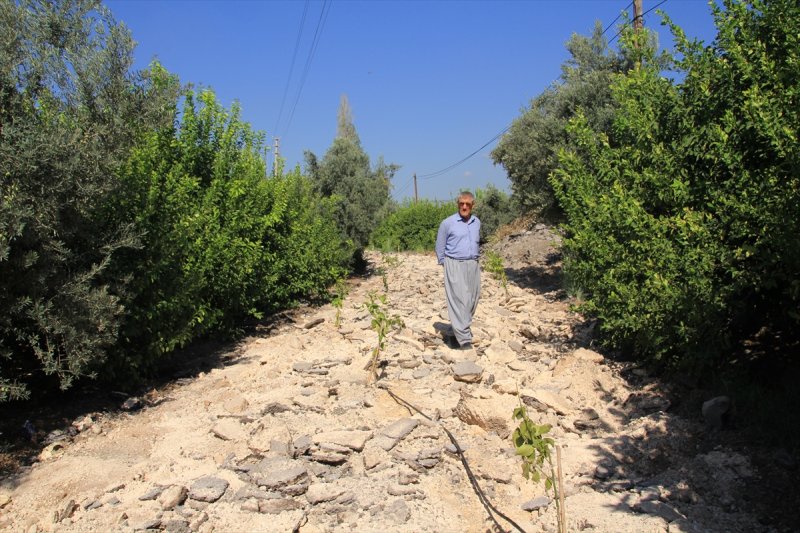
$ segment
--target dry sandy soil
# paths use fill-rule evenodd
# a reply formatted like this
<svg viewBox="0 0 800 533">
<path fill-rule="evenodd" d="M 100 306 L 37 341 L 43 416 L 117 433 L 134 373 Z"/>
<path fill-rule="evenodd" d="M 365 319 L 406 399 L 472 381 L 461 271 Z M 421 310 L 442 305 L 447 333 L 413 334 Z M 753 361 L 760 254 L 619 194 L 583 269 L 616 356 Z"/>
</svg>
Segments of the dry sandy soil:
<svg viewBox="0 0 800 533">
<path fill-rule="evenodd" d="M 15 531 L 339 531 L 557 531 L 556 506 L 540 484 L 525 480 L 510 438 L 513 409 L 523 401 L 534 422 L 552 424 L 551 434 L 561 449 L 567 531 L 616 532 L 739 532 L 792 530 L 760 504 L 772 460 L 763 468 L 745 446 L 733 446 L 725 430 L 707 428 L 697 406 L 681 403 L 681 392 L 649 375 L 645 368 L 614 360 L 592 349 L 592 325 L 570 310 L 570 302 L 559 286 L 557 239 L 546 227 L 540 226 L 508 236 L 494 246 L 504 257 L 509 280 L 508 293 L 486 272 L 475 324 L 476 350 L 466 352 L 450 349 L 442 338 L 448 333 L 441 269 L 430 254 L 372 255 L 373 275 L 353 280 L 336 326 L 337 309 L 330 305 L 299 310 L 263 327 L 242 342 L 184 363 L 182 378 L 152 388 L 113 409 L 99 408 L 77 414 L 59 429 L 42 431 L 37 420 L 31 422 L 38 444 L 35 460 L 0 479 L 0 530 Z M 379 359 L 380 379 L 372 384 L 365 369 L 378 340 L 364 305 L 370 294 L 386 294 L 386 313 L 402 318 L 405 326 L 390 335 Z M 791 468 L 793 459 L 779 454 L 775 459 Z M 477 485 L 472 484 L 463 463 L 467 463 Z"/>
</svg>

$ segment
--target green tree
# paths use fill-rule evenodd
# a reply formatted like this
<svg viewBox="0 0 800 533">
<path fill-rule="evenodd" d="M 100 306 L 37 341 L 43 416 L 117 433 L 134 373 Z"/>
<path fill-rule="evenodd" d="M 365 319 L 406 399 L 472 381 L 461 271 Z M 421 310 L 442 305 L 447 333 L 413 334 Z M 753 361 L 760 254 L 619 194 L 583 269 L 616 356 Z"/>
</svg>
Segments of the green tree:
<svg viewBox="0 0 800 533">
<path fill-rule="evenodd" d="M 322 196 L 335 199 L 334 215 L 343 238 L 349 240 L 355 248 L 357 261 L 368 242 L 372 232 L 386 214 L 389 203 L 390 182 L 399 167 L 393 164 L 385 164 L 381 157 L 372 168 L 369 157 L 362 147 L 353 123 L 348 101 L 343 96 L 338 115 L 337 136 L 321 161 L 312 152 L 306 152 L 306 169 L 312 178 L 316 188 Z"/>
<path fill-rule="evenodd" d="M 793 0 L 739 2 L 726 0 L 723 7 L 713 9 L 718 35 L 710 47 L 688 39 L 673 25 L 681 57 L 676 64 L 686 75 L 681 85 L 663 77 L 651 47 L 640 47 L 640 67 L 616 76 L 612 87 L 616 110 L 611 135 L 594 130 L 584 117 L 573 121 L 575 148 L 562 154 L 562 167 L 551 180 L 566 215 L 565 268 L 568 277 L 587 292 L 584 310 L 601 318 L 601 329 L 609 345 L 666 363 L 705 368 L 729 362 L 734 345 L 758 331 L 797 331 L 800 289 L 800 151 L 798 147 L 800 6 Z M 628 31 L 623 39 L 630 45 L 634 36 Z"/>
<path fill-rule="evenodd" d="M 500 226 L 510 223 L 516 218 L 518 213 L 516 207 L 507 193 L 502 191 L 492 184 L 488 184 L 485 189 L 477 189 L 475 192 L 475 214 L 481 221 L 482 240 L 488 240 L 497 230 Z"/>
<path fill-rule="evenodd" d="M 549 181 L 550 175 L 557 166 L 559 150 L 570 146 L 571 141 L 565 127 L 580 108 L 589 123 L 597 131 L 607 132 L 613 112 L 613 103 L 610 86 L 612 74 L 626 71 L 631 64 L 624 54 L 610 49 L 598 21 L 591 36 L 573 34 L 566 45 L 571 57 L 563 64 L 559 79 L 531 101 L 530 106 L 516 119 L 491 154 L 495 164 L 500 164 L 506 169 L 511 182 L 513 199 L 524 212 L 532 212 L 551 220 L 558 220 L 561 213 Z"/>
<path fill-rule="evenodd" d="M 143 235 L 144 249 L 122 255 L 117 265 L 118 275 L 132 278 L 126 305 L 129 311 L 124 326 L 124 341 L 110 370 L 116 373 L 140 373 L 164 355 L 202 335 L 214 332 L 234 333 L 243 321 L 285 307 L 301 297 L 326 292 L 326 288 L 343 274 L 350 252 L 340 241 L 331 215 L 332 201 L 320 199 L 299 171 L 265 178 L 265 164 L 260 156 L 265 138 L 241 120 L 238 102 L 226 111 L 211 90 L 196 92 L 186 91 L 182 100 L 172 101 L 173 124 L 152 132 L 135 149 L 121 176 L 126 187 L 118 197 L 115 212 L 126 214 Z M 158 69 L 165 80 L 170 76 Z"/>
<path fill-rule="evenodd" d="M 0 213 L 0 401 L 27 396 L 28 392 L 22 376 L 53 375 L 61 388 L 67 388 L 75 378 L 92 373 L 94 367 L 104 360 L 107 348 L 115 343 L 123 309 L 119 299 L 125 288 L 125 280 L 107 277 L 107 270 L 115 254 L 126 247 L 138 246 L 134 228 L 108 217 L 103 207 L 118 186 L 115 173 L 142 131 L 163 121 L 162 98 L 151 88 L 147 73 L 131 73 L 133 41 L 125 27 L 116 23 L 108 11 L 95 0 L 22 0 L 0 2 Z"/>
</svg>

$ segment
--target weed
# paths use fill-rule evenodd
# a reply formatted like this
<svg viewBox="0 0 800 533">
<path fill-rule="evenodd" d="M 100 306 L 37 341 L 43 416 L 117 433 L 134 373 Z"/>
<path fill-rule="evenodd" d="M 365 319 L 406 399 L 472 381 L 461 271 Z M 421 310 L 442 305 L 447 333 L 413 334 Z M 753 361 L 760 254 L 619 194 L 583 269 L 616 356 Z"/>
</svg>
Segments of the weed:
<svg viewBox="0 0 800 533">
<path fill-rule="evenodd" d="M 362 304 L 372 317 L 371 328 L 375 330 L 378 336 L 378 342 L 372 353 L 372 357 L 369 365 L 370 373 L 370 379 L 377 380 L 377 363 L 379 355 L 385 348 L 386 337 L 390 331 L 404 326 L 402 319 L 397 315 L 389 315 L 386 308 L 387 302 L 385 294 L 377 295 L 372 291 L 368 293 L 369 301 Z"/>
<path fill-rule="evenodd" d="M 556 504 L 557 516 L 560 533 L 565 528 L 562 505 L 560 498 L 562 491 L 560 484 L 557 480 L 552 458 L 553 451 L 555 447 L 555 441 L 551 438 L 544 436 L 552 430 L 550 424 L 536 425 L 528 416 L 525 406 L 521 404 L 513 412 L 513 418 L 520 421 L 519 427 L 514 430 L 512 437 L 516 452 L 522 458 L 522 473 L 525 478 L 537 483 L 544 479 L 545 491 L 553 490 L 553 499 Z M 550 472 L 549 476 L 544 470 L 545 462 L 547 463 Z"/>
<path fill-rule="evenodd" d="M 508 279 L 506 274 L 502 257 L 494 251 L 489 251 L 486 256 L 484 267 L 495 279 L 499 281 L 504 290 L 507 299 L 509 295 L 508 286 Z"/>
</svg>

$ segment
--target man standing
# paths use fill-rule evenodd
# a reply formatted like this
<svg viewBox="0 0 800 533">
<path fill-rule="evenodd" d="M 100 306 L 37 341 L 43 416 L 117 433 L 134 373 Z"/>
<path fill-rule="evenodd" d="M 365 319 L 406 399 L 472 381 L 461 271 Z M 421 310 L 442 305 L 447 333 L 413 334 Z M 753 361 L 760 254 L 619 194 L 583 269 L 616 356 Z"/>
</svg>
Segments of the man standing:
<svg viewBox="0 0 800 533">
<path fill-rule="evenodd" d="M 435 248 L 439 264 L 444 266 L 444 274 L 445 290 L 449 317 L 457 343 L 461 349 L 472 349 L 472 339 L 471 324 L 477 305 L 480 292 L 480 268 L 478 263 L 481 220 L 472 214 L 475 199 L 471 192 L 466 191 L 460 193 L 457 200 L 458 212 L 443 220 L 439 227 Z"/>
</svg>

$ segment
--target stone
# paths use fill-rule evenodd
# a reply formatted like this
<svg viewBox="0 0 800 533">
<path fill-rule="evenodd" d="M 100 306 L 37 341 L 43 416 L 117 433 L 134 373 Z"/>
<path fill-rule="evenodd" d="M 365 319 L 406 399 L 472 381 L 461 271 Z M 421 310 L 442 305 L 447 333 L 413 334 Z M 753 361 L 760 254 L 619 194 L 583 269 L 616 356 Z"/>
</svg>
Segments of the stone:
<svg viewBox="0 0 800 533">
<path fill-rule="evenodd" d="M 280 498 L 278 499 L 271 499 L 258 501 L 256 508 L 258 512 L 266 514 L 279 514 L 285 511 L 291 511 L 304 508 L 302 503 L 296 500 L 289 498 Z"/>
<path fill-rule="evenodd" d="M 516 380 L 510 379 L 504 379 L 502 380 L 498 380 L 491 385 L 493 390 L 499 393 L 506 394 L 516 394 L 518 390 L 518 385 Z"/>
<path fill-rule="evenodd" d="M 159 503 L 164 510 L 170 510 L 181 504 L 186 500 L 188 493 L 187 488 L 181 485 L 173 485 L 164 489 L 164 491 L 159 495 L 158 500 Z"/>
<path fill-rule="evenodd" d="M 522 510 L 530 512 L 539 510 L 540 509 L 546 509 L 550 505 L 551 501 L 550 497 L 544 496 L 539 496 L 535 498 L 530 500 L 529 500 L 521 505 Z"/>
<path fill-rule="evenodd" d="M 659 501 L 646 500 L 639 502 L 633 506 L 633 510 L 643 513 L 660 517 L 669 523 L 686 517 L 669 505 Z"/>
<path fill-rule="evenodd" d="M 702 415 L 706 423 L 710 428 L 721 429 L 727 421 L 731 407 L 731 401 L 729 397 L 725 396 L 718 396 L 703 403 L 702 408 Z"/>
<path fill-rule="evenodd" d="M 248 401 L 244 398 L 240 396 L 228 399 L 224 402 L 223 407 L 226 411 L 232 414 L 239 414 L 245 411 L 249 405 Z"/>
<path fill-rule="evenodd" d="M 201 525 L 205 524 L 209 519 L 208 513 L 202 511 L 193 518 L 189 524 L 189 529 L 192 531 L 198 531 Z"/>
<path fill-rule="evenodd" d="M 326 443 L 335 444 L 359 452 L 363 450 L 366 443 L 374 434 L 370 431 L 343 431 L 331 431 L 319 433 L 312 437 L 313 443 L 319 445 Z"/>
<path fill-rule="evenodd" d="M 385 513 L 391 517 L 398 524 L 404 524 L 410 519 L 410 510 L 405 501 L 401 499 L 397 499 L 385 507 Z"/>
<path fill-rule="evenodd" d="M 516 353 L 519 354 L 523 353 L 525 349 L 523 344 L 520 342 L 516 340 L 511 340 L 507 342 L 508 346 L 508 347 Z"/>
<path fill-rule="evenodd" d="M 189 526 L 189 522 L 186 520 L 178 518 L 175 518 L 161 522 L 160 527 L 165 531 L 172 533 L 187 533 L 190 531 Z"/>
<path fill-rule="evenodd" d="M 313 483 L 308 488 L 305 495 L 308 501 L 313 505 L 333 500 L 340 496 L 344 491 L 344 489 L 331 483 Z"/>
<path fill-rule="evenodd" d="M 416 370 L 412 373 L 412 377 L 415 379 L 421 379 L 427 377 L 431 373 L 430 369 L 426 368 L 421 368 Z"/>
<path fill-rule="evenodd" d="M 502 341 L 495 341 L 486 349 L 484 354 L 487 360 L 496 365 L 503 365 L 508 363 L 517 359 L 517 354 Z"/>
<path fill-rule="evenodd" d="M 227 441 L 238 441 L 246 439 L 247 435 L 242 425 L 238 420 L 226 418 L 217 422 L 211 430 L 212 434 L 221 439 Z"/>
<path fill-rule="evenodd" d="M 295 460 L 277 459 L 265 459 L 254 469 L 249 472 L 251 478 L 259 487 L 264 487 L 268 490 L 273 490 L 294 495 L 302 494 L 308 486 L 309 478 L 307 469 L 303 463 Z"/>
<path fill-rule="evenodd" d="M 293 371 L 302 373 L 309 371 L 313 367 L 313 363 L 305 361 L 299 361 L 294 363 L 293 363 L 292 367 Z"/>
<path fill-rule="evenodd" d="M 130 397 L 121 405 L 121 409 L 125 411 L 135 411 L 141 409 L 144 405 L 141 399 L 137 397 Z"/>
<path fill-rule="evenodd" d="M 384 456 L 377 450 L 373 448 L 367 448 L 363 453 L 362 457 L 365 469 L 370 470 L 374 469 L 384 461 Z"/>
<path fill-rule="evenodd" d="M 453 365 L 452 369 L 454 378 L 457 381 L 468 383 L 476 383 L 481 380 L 483 372 L 483 368 L 475 363 L 470 361 L 460 361 Z"/>
<path fill-rule="evenodd" d="M 463 395 L 454 410 L 454 414 L 465 423 L 478 426 L 487 431 L 494 431 L 502 440 L 511 434 L 511 415 L 518 402 L 514 397 L 497 395 L 489 398 L 475 398 Z"/>
<path fill-rule="evenodd" d="M 408 418 L 404 418 L 398 420 L 386 427 L 381 431 L 381 435 L 385 436 L 391 439 L 397 440 L 401 440 L 413 431 L 419 423 L 418 419 Z"/>
<path fill-rule="evenodd" d="M 538 389 L 525 389 L 520 391 L 520 396 L 522 397 L 523 403 L 535 405 L 537 403 L 552 409 L 558 414 L 563 416 L 571 413 L 573 409 L 568 400 L 557 394 L 545 389 L 542 388 Z"/>
<path fill-rule="evenodd" d="M 164 491 L 166 487 L 162 486 L 154 486 L 142 495 L 137 498 L 142 501 L 154 500 Z"/>
<path fill-rule="evenodd" d="M 588 350 L 585 348 L 579 348 L 572 353 L 572 356 L 583 361 L 588 361 L 592 363 L 601 363 L 606 359 L 602 355 L 592 350 Z"/>
<path fill-rule="evenodd" d="M 195 480 L 190 487 L 188 495 L 192 499 L 205 502 L 212 503 L 218 500 L 223 496 L 229 485 L 228 481 L 215 477 L 207 476 Z"/>
</svg>

